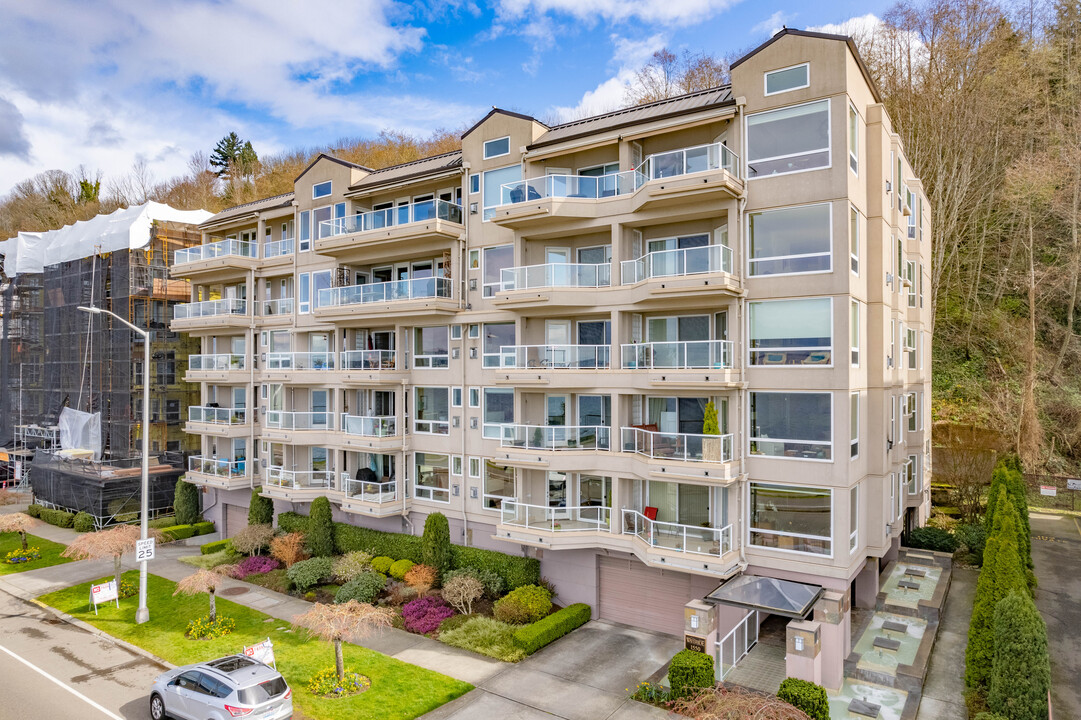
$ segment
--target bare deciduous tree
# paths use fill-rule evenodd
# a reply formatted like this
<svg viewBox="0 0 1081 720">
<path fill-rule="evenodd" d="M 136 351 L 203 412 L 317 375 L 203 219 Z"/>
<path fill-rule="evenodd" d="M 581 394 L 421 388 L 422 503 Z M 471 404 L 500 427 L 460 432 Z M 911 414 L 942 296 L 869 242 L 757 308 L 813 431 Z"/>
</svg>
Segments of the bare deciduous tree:
<svg viewBox="0 0 1081 720">
<path fill-rule="evenodd" d="M 268 524 L 247 525 L 234 536 L 231 543 L 236 551 L 250 556 L 269 546 L 274 538 L 274 531 L 272 526 Z"/>
<path fill-rule="evenodd" d="M 472 610 L 472 603 L 482 597 L 484 593 L 484 586 L 480 581 L 470 575 L 460 575 L 454 577 L 445 584 L 442 593 L 443 598 L 462 614 L 470 614 Z"/>
<path fill-rule="evenodd" d="M 341 642 L 351 640 L 359 641 L 392 624 L 393 611 L 387 608 L 382 608 L 353 600 L 340 604 L 330 604 L 316 603 L 306 612 L 294 618 L 294 625 L 305 628 L 311 635 L 334 644 L 337 676 L 339 680 L 344 680 L 345 672 Z"/>
<path fill-rule="evenodd" d="M 80 560 L 85 559 L 94 560 L 112 558 L 114 562 L 114 574 L 118 589 L 121 582 L 121 559 L 124 553 L 134 551 L 136 542 L 140 537 L 140 527 L 133 525 L 122 524 L 94 532 L 80 535 L 60 554 L 64 557 Z M 151 528 L 150 535 L 160 540 L 161 533 Z"/>
<path fill-rule="evenodd" d="M 24 513 L 0 514 L 0 533 L 18 532 L 20 536 L 22 550 L 26 551 L 28 547 L 27 540 L 27 532 L 37 525 L 38 521 L 32 517 Z"/>
</svg>

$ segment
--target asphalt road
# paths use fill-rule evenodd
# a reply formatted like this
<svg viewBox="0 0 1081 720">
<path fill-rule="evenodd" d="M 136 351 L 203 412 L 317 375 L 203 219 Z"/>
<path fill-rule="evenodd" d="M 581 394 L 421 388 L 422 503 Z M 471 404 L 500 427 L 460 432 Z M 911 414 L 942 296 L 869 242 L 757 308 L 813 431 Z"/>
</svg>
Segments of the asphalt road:
<svg viewBox="0 0 1081 720">
<path fill-rule="evenodd" d="M 1081 684 L 1077 679 L 1077 662 L 1081 655 L 1081 554 L 1081 521 L 1073 517 L 1044 514 L 1032 510 L 1030 517 L 1032 536 L 1032 552 L 1038 583 L 1036 604 L 1047 624 L 1052 671 L 1052 706 L 1056 720 L 1081 720 Z"/>
<path fill-rule="evenodd" d="M 148 690 L 154 677 L 164 671 L 163 667 L 110 641 L 58 620 L 41 608 L 0 590 L 0 720 L 35 720 L 39 718 L 77 718 L 81 720 L 134 719 L 148 719 Z"/>
</svg>

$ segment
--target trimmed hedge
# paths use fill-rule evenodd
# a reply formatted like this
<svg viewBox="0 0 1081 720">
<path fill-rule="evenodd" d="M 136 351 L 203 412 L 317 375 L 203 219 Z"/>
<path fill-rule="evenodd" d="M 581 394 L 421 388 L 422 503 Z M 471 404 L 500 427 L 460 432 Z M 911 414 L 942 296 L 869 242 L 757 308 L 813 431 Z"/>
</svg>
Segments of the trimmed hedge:
<svg viewBox="0 0 1081 720">
<path fill-rule="evenodd" d="M 682 696 L 696 689 L 713 687 L 716 682 L 713 657 L 704 653 L 685 649 L 676 653 L 671 660 L 668 675 L 673 694 Z"/>
<path fill-rule="evenodd" d="M 932 527 L 919 527 L 911 530 L 908 535 L 906 546 L 917 549 L 953 553 L 958 549 L 959 543 L 956 537 L 948 531 L 940 528 Z"/>
<path fill-rule="evenodd" d="M 161 530 L 163 540 L 167 542 L 181 540 L 193 537 L 196 533 L 193 525 L 186 524 L 165 528 Z"/>
<path fill-rule="evenodd" d="M 209 521 L 202 521 L 192 525 L 196 536 L 199 536 L 213 533 L 215 530 L 215 526 L 213 522 Z"/>
<path fill-rule="evenodd" d="M 72 528 L 74 524 L 75 514 L 67 511 L 46 508 L 41 506 L 37 506 L 36 515 L 29 513 L 32 517 L 36 517 L 49 524 L 63 528 Z M 32 504 L 29 508 L 35 508 Z"/>
<path fill-rule="evenodd" d="M 519 587 L 538 584 L 540 580 L 540 565 L 538 559 L 519 556 L 513 556 L 501 552 L 472 547 L 452 545 L 453 564 L 454 568 L 475 568 L 479 570 L 493 572 L 502 578 L 508 591 Z"/>
<path fill-rule="evenodd" d="M 41 511 L 45 509 L 44 507 L 39 504 L 32 503 L 28 507 L 26 513 L 30 516 L 34 518 L 41 518 Z"/>
<path fill-rule="evenodd" d="M 169 516 L 159 517 L 148 521 L 148 528 L 161 529 L 174 526 L 180 523 L 176 519 L 175 514 Z"/>
<path fill-rule="evenodd" d="M 516 630 L 513 637 L 515 645 L 521 649 L 527 654 L 532 654 L 542 648 L 591 620 L 591 610 L 589 605 L 581 603 L 571 605 L 548 616 L 536 622 Z"/>
<path fill-rule="evenodd" d="M 537 586 L 522 586 L 511 591 L 505 596 L 494 603 L 493 614 L 498 621 L 514 624 L 527 624 L 537 622 L 546 617 L 552 610 L 551 593 L 545 588 Z"/>
<path fill-rule="evenodd" d="M 82 533 L 94 531 L 96 526 L 95 520 L 89 513 L 83 512 L 78 512 L 73 521 L 73 529 Z"/>
<path fill-rule="evenodd" d="M 232 543 L 231 539 L 220 539 L 222 540 L 213 541 L 202 545 L 200 549 L 202 555 L 207 555 L 226 550 L 232 550 Z"/>
<path fill-rule="evenodd" d="M 829 706 L 827 693 L 823 687 L 811 682 L 790 677 L 783 680 L 776 696 L 781 700 L 803 711 L 813 720 L 830 720 Z"/>
</svg>

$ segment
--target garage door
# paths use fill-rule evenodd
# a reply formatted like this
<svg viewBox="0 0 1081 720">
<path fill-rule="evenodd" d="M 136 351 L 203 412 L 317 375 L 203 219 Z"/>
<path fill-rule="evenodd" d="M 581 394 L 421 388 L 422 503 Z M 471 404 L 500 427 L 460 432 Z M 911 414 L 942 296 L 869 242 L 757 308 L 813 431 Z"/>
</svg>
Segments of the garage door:
<svg viewBox="0 0 1081 720">
<path fill-rule="evenodd" d="M 248 525 L 248 508 L 244 506 L 229 504 L 225 504 L 224 509 L 225 527 L 223 531 L 222 537 L 231 537 Z"/>
<path fill-rule="evenodd" d="M 684 605 L 693 598 L 700 598 L 715 588 L 718 583 L 711 579 L 674 571 L 650 567 L 634 559 L 599 557 L 600 588 L 600 618 L 646 629 L 679 635 L 684 633 Z"/>
</svg>

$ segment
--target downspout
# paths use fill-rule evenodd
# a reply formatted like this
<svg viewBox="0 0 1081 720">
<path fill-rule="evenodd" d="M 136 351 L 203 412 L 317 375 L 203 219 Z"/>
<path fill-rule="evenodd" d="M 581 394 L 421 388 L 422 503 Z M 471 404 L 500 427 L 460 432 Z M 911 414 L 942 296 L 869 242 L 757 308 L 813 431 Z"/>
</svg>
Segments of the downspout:
<svg viewBox="0 0 1081 720">
<path fill-rule="evenodd" d="M 407 480 L 407 466 L 405 462 L 408 453 L 404 439 L 406 435 L 406 416 L 405 412 L 407 397 L 407 380 L 404 378 L 400 381 L 402 390 L 401 400 L 398 404 L 399 410 L 402 420 L 401 426 L 403 438 L 403 447 L 401 469 L 403 474 L 402 481 L 402 491 L 401 496 L 402 500 L 401 515 L 404 523 L 408 525 L 410 535 L 414 534 L 415 527 L 408 516 L 406 484 Z M 403 367 L 405 359 L 405 348 L 400 349 Z"/>
<path fill-rule="evenodd" d="M 746 347 L 745 333 L 741 332 L 740 364 L 739 377 L 741 389 L 738 406 L 739 412 L 739 427 L 741 432 L 739 474 L 742 486 L 737 498 L 737 526 L 739 530 L 739 539 L 738 570 L 741 575 L 748 565 L 745 554 L 746 522 L 747 511 L 746 452 L 744 441 L 749 437 L 747 424 L 749 416 L 747 401 L 749 394 L 746 389 L 746 364 L 742 347 Z M 740 152 L 744 190 L 738 200 L 736 211 L 737 230 L 739 239 L 739 255 L 741 259 L 741 275 L 746 266 L 747 250 L 744 219 L 747 200 L 747 143 L 745 121 L 746 98 L 741 96 L 736 98 L 736 114 L 733 122 L 738 122 L 737 128 L 740 140 Z M 744 292 L 738 299 L 740 325 L 741 331 L 748 325 L 743 321 L 746 316 L 746 297 Z"/>
<path fill-rule="evenodd" d="M 249 366 L 249 392 L 252 394 L 247 406 L 251 409 L 251 419 L 249 425 L 249 444 L 245 460 L 246 467 L 249 468 L 249 483 L 250 489 L 254 490 L 256 469 L 254 459 L 256 453 L 255 426 L 258 416 L 256 405 L 259 396 L 255 384 L 255 376 L 254 372 L 256 360 L 258 356 L 258 335 L 254 319 L 254 312 L 257 301 L 257 290 L 254 280 L 254 268 L 249 270 L 249 294 L 251 298 L 249 309 L 249 331 L 248 336 L 251 347 Z"/>
</svg>

